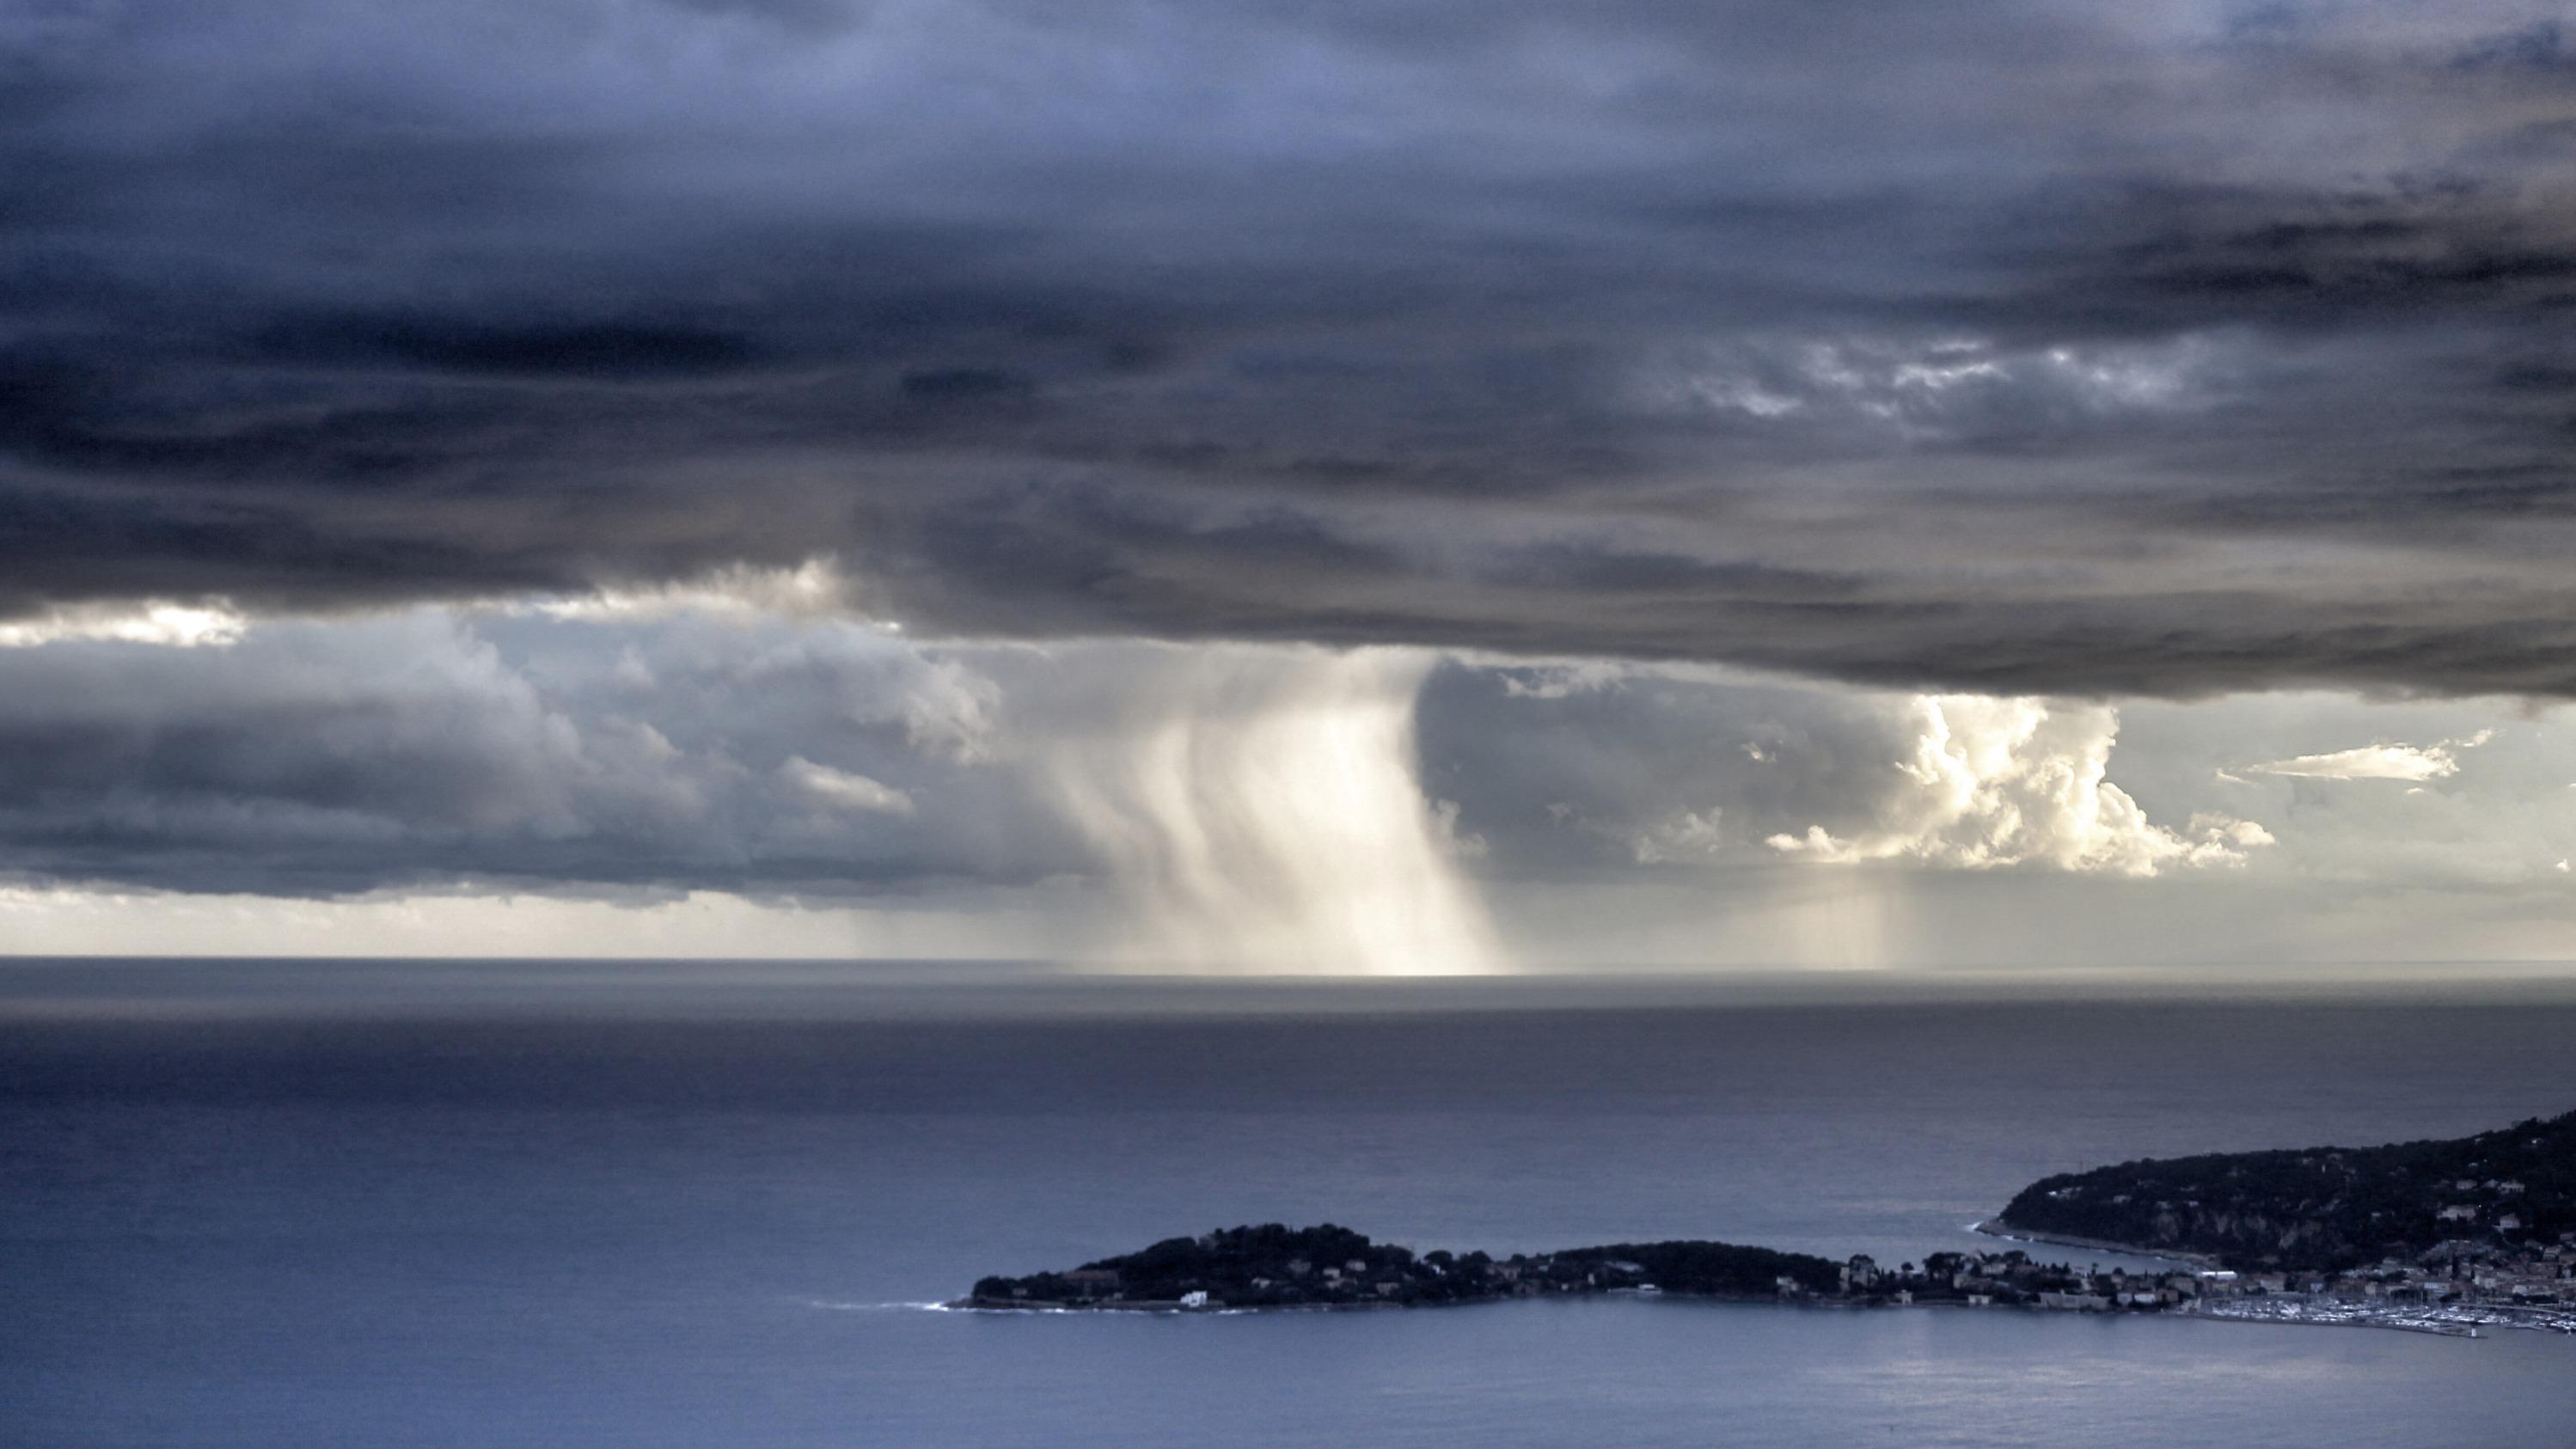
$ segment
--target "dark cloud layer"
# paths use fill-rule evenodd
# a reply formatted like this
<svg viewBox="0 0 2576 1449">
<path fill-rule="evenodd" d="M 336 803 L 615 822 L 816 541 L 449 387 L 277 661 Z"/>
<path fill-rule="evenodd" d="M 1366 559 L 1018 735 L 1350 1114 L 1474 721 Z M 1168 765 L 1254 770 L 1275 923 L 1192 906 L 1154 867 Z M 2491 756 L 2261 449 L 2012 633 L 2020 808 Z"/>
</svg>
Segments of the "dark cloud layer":
<svg viewBox="0 0 2576 1449">
<path fill-rule="evenodd" d="M 406 9 L 49 0 L 0 24 L 0 617 L 81 601 L 224 594 L 253 609 L 322 610 L 657 578 L 832 553 L 904 617 L 932 630 L 1394 641 L 1747 662 L 1850 678 L 2006 690 L 2190 693 L 2314 680 L 2432 691 L 2576 692 L 2576 346 L 2576 155 L 2567 33 L 2545 6 L 1659 4 L 1066 5 L 574 0 Z"/>
</svg>

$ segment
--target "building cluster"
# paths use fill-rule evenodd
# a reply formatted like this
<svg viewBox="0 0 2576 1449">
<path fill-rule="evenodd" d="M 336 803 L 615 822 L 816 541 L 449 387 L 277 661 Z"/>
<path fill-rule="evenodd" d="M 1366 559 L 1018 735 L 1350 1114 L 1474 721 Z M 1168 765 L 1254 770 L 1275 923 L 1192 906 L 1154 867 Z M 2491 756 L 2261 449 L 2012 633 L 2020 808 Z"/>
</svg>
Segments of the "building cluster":
<svg viewBox="0 0 2576 1449">
<path fill-rule="evenodd" d="M 2576 1301 L 2576 1232 L 2568 1232 L 2549 1243 L 2462 1238 L 2438 1243 L 2410 1259 L 2388 1257 L 2371 1266 L 2333 1275 L 2254 1275 L 2265 1291 L 2302 1291 L 2352 1300 L 2382 1300 L 2401 1303 L 2548 1304 Z"/>
<path fill-rule="evenodd" d="M 2450 1305 L 2472 1307 L 2547 1307 L 2576 1303 L 2576 1232 L 2549 1243 L 2462 1239 L 2446 1241 L 2412 1257 L 2391 1256 L 2369 1266 L 2335 1272 L 2194 1270 L 2146 1271 L 2080 1269 L 2035 1263 L 2019 1252 L 1996 1255 L 1934 1255 L 1920 1271 L 1910 1264 L 1892 1273 L 1864 1257 L 1852 1258 L 1843 1270 L 1847 1296 L 1897 1302 L 1959 1301 L 1974 1306 L 2001 1304 L 2070 1311 L 2228 1310 L 2270 1298 L 2398 1309 Z"/>
<path fill-rule="evenodd" d="M 2037 1261 L 2018 1249 L 1993 1254 L 1943 1253 L 1930 1254 L 1920 1266 L 1909 1263 L 1886 1269 L 1864 1254 L 1851 1257 L 1841 1269 L 1841 1296 L 1853 1301 L 1907 1304 L 1953 1303 L 1968 1306 L 2012 1306 L 2085 1311 L 2152 1310 L 2188 1306 L 2204 1291 L 2202 1275 L 2187 1271 L 2155 1273 L 2116 1268 L 2105 1272 Z"/>
<path fill-rule="evenodd" d="M 1839 1295 L 1814 1295 L 1783 1281 L 1783 1297 L 1840 1297 L 1851 1301 L 2015 1306 L 2094 1312 L 2184 1310 L 2231 1300 L 2290 1295 L 2392 1305 L 2551 1305 L 2576 1302 L 2576 1232 L 2549 1243 L 2461 1239 L 2444 1242 L 2412 1258 L 2390 1257 L 2370 1266 L 2341 1272 L 2085 1269 L 2035 1261 L 2019 1250 L 1996 1254 L 1933 1254 L 1922 1263 L 1885 1268 L 1864 1254 L 1841 1265 Z"/>
</svg>

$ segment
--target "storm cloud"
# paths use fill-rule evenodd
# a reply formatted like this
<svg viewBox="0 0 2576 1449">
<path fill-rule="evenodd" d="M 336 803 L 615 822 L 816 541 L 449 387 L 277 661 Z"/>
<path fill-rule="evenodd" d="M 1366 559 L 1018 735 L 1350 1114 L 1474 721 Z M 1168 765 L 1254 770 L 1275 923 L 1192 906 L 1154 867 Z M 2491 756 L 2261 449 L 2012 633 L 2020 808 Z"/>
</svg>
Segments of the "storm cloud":
<svg viewBox="0 0 2576 1449">
<path fill-rule="evenodd" d="M 1251 5 L 565 1 L 410 8 L 48 0 L 0 21 L 0 619 L 35 630 L 142 604 L 275 617 L 626 588 L 836 555 L 873 613 L 933 637 L 1155 636 L 1719 662 L 1910 689 L 2175 697 L 2315 683 L 2436 694 L 2575 692 L 2576 158 L 2569 33 L 2545 4 L 1945 4 Z M 527 861 L 606 804 L 530 790 L 506 808 Z M 554 746 L 532 716 L 506 746 L 535 759 Z M 903 778 L 798 754 L 915 799 Z M 638 798 L 618 818 L 647 833 L 663 804 Z"/>
<path fill-rule="evenodd" d="M 0 948 L 188 950 L 200 929 L 245 950 L 313 928 L 337 942 L 537 939 L 733 949 L 1048 953 L 1272 970 L 1492 969 L 1547 960 L 1810 963 L 2564 953 L 2576 759 L 2553 722 L 2576 681 L 2576 32 L 2550 4 L 2180 0 L 2108 9 L 2022 0 L 1172 5 L 1158 0 L 473 0 L 409 10 L 300 1 L 38 0 L 0 19 Z"/>
</svg>

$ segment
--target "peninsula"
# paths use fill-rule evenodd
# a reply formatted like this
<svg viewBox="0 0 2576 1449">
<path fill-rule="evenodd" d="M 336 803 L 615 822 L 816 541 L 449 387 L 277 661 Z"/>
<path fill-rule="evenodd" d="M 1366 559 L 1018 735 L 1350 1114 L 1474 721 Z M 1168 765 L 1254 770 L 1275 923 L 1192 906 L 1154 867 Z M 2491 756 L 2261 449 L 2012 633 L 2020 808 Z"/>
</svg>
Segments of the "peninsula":
<svg viewBox="0 0 2576 1449">
<path fill-rule="evenodd" d="M 1097 1261 L 1068 1272 L 982 1279 L 958 1306 L 1009 1308 L 1338 1308 L 1431 1306 L 1537 1295 L 1648 1289 L 1731 1297 L 1829 1294 L 1840 1291 L 1845 1268 L 1825 1258 L 1703 1241 L 1620 1244 L 1498 1259 L 1483 1252 L 1413 1251 L 1331 1224 L 1295 1229 L 1271 1223 L 1165 1240 L 1136 1253 Z"/>
<path fill-rule="evenodd" d="M 1150 1310 L 1395 1309 L 1546 1296 L 1673 1294 L 1731 1300 L 1874 1306 L 1945 1304 L 2097 1312 L 2182 1312 L 2214 1317 L 2391 1327 L 2471 1335 L 2481 1326 L 2575 1329 L 2576 1239 L 2576 1113 L 2451 1141 L 2228 1154 L 2119 1165 L 2044 1179 L 2016 1195 L 2001 1216 L 1979 1226 L 1989 1234 L 2164 1258 L 2175 1266 L 2138 1271 L 2044 1262 L 2021 1249 L 1935 1252 L 1892 1266 L 1706 1240 L 1619 1243 L 1499 1257 L 1480 1251 L 1410 1250 L 1334 1224 L 1241 1226 L 1173 1239 L 1067 1270 L 984 1278 L 951 1307 L 996 1310 Z"/>
</svg>

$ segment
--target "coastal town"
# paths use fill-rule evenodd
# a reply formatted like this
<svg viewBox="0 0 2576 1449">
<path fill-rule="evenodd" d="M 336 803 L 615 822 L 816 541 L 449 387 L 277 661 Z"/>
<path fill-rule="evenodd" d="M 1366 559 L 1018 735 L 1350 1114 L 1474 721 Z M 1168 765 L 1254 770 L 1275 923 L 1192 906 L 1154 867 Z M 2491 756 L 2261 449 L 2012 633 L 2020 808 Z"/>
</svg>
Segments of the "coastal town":
<svg viewBox="0 0 2576 1449">
<path fill-rule="evenodd" d="M 2185 1288 L 2189 1309 L 2209 1316 L 2265 1321 L 2380 1326 L 2465 1335 L 2490 1327 L 2576 1328 L 2576 1112 L 2458 1138 L 2351 1148 L 2318 1147 L 2137 1161 L 2046 1178 L 2025 1188 L 1985 1230 L 2018 1238 L 2151 1255 L 2202 1266 Z"/>
<path fill-rule="evenodd" d="M 2453 1238 L 2412 1256 L 2390 1256 L 2364 1267 L 2338 1271 L 2241 1271 L 2197 1265 L 2163 1272 L 2087 1271 L 2081 1291 L 2043 1291 L 2027 1300 L 2036 1308 L 2083 1311 L 2165 1311 L 2252 1322 L 2388 1328 L 2471 1337 L 2486 1329 L 2531 1329 L 2576 1334 L 2576 1231 L 2545 1244 Z"/>
</svg>

